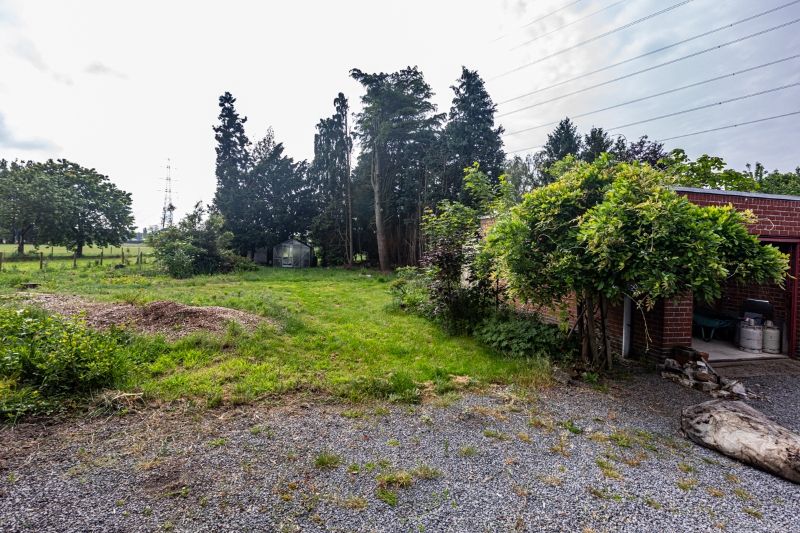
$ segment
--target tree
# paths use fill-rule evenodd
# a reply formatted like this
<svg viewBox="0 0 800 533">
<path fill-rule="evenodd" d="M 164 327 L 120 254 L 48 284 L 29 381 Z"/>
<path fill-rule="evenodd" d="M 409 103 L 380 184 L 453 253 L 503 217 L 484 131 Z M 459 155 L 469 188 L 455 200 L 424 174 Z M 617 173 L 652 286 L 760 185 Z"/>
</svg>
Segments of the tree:
<svg viewBox="0 0 800 533">
<path fill-rule="evenodd" d="M 216 170 L 217 186 L 213 203 L 225 220 L 228 228 L 235 234 L 234 246 L 242 253 L 252 252 L 252 240 L 241 237 L 252 228 L 252 207 L 250 203 L 251 193 L 246 185 L 245 178 L 250 166 L 250 142 L 245 133 L 244 125 L 247 121 L 247 117 L 240 117 L 235 108 L 236 100 L 230 92 L 225 92 L 219 99 L 219 124 L 214 127 L 216 145 Z"/>
<path fill-rule="evenodd" d="M 580 153 L 582 148 L 582 141 L 580 136 L 577 131 L 577 126 L 567 117 L 559 122 L 554 131 L 548 134 L 547 140 L 544 147 L 539 154 L 537 161 L 542 183 L 546 184 L 552 181 L 553 175 L 550 170 L 553 165 L 559 161 L 570 155 L 577 157 Z"/>
<path fill-rule="evenodd" d="M 349 105 L 344 95 L 340 93 L 334 101 L 336 112 L 332 117 L 320 120 L 314 140 L 314 159 L 310 168 L 311 178 L 314 184 L 318 213 L 312 222 L 312 234 L 316 243 L 321 247 L 320 259 L 325 264 L 352 264 L 353 247 L 352 240 L 352 195 L 350 174 L 352 139 L 349 130 L 348 115 Z"/>
<path fill-rule="evenodd" d="M 535 165 L 534 156 L 528 155 L 523 159 L 520 155 L 516 155 L 511 159 L 507 160 L 504 172 L 507 180 L 515 194 L 515 198 L 518 202 L 525 193 L 529 192 L 539 185 L 535 170 Z"/>
<path fill-rule="evenodd" d="M 668 299 L 690 290 L 698 300 L 711 301 L 721 296 L 721 286 L 729 280 L 784 283 L 789 258 L 771 245 L 762 245 L 745 225 L 754 222 L 752 215 L 726 206 L 700 207 L 670 189 L 668 176 L 648 165 L 617 163 L 604 156 L 590 164 L 569 158 L 553 168 L 557 179 L 550 185 L 534 190 L 497 222 L 488 235 L 487 249 L 496 262 L 498 275 L 505 279 L 514 296 L 536 304 L 555 305 L 574 294 L 578 309 L 578 331 L 582 339 L 582 354 L 586 363 L 594 366 L 611 365 L 612 357 L 607 327 L 607 309 L 627 295 L 642 309 L 651 309 L 659 299 Z"/>
<path fill-rule="evenodd" d="M 759 191 L 766 193 L 775 194 L 793 195 L 800 196 L 800 167 L 797 167 L 794 172 L 782 172 L 775 170 L 771 172 L 765 173 L 763 165 L 756 163 L 755 172 L 751 171 L 749 165 L 747 173 L 757 182 Z"/>
<path fill-rule="evenodd" d="M 668 155 L 663 149 L 663 144 L 656 141 L 649 141 L 646 134 L 636 141 L 628 143 L 626 139 L 622 136 L 618 136 L 610 152 L 618 162 L 636 162 L 645 163 L 653 167 L 662 168 L 660 161 Z"/>
<path fill-rule="evenodd" d="M 501 126 L 495 127 L 494 117 L 497 107 L 486 90 L 483 80 L 476 71 L 462 67 L 462 73 L 456 84 L 451 87 L 455 94 L 443 135 L 446 153 L 443 190 L 445 198 L 454 199 L 459 198 L 462 193 L 462 179 L 465 169 L 477 162 L 485 173 L 496 182 L 502 172 L 505 158 L 502 137 L 504 130 Z"/>
<path fill-rule="evenodd" d="M 39 164 L 32 162 L 7 162 L 3 159 L 0 163 L 0 231 L 11 239 L 17 246 L 17 254 L 24 254 L 24 246 L 43 225 L 48 224 L 54 219 L 53 209 L 57 203 L 57 190 L 51 176 L 41 171 Z"/>
<path fill-rule="evenodd" d="M 359 164 L 366 172 L 371 189 L 378 258 L 381 270 L 388 270 L 393 262 L 390 254 L 395 256 L 395 263 L 400 263 L 417 253 L 419 228 L 424 201 L 421 197 L 425 189 L 424 179 L 426 175 L 425 158 L 435 139 L 434 131 L 443 117 L 434 114 L 436 107 L 430 100 L 433 93 L 417 67 L 408 67 L 398 72 L 369 74 L 357 69 L 351 70 L 351 76 L 367 90 L 362 97 L 362 111 L 356 116 L 356 134 L 363 146 Z M 390 207 L 397 218 L 390 221 L 386 214 Z M 408 250 L 407 256 L 401 252 L 403 240 Z M 390 231 L 395 244 L 390 249 Z"/>
<path fill-rule="evenodd" d="M 59 193 L 56 206 L 54 206 L 55 218 L 42 229 L 44 240 L 53 244 L 66 246 L 69 250 L 74 250 L 77 257 L 82 257 L 84 246 L 118 246 L 135 234 L 134 221 L 131 210 L 132 201 L 130 193 L 120 190 L 104 175 L 66 160 L 62 159 L 57 161 L 49 160 L 41 165 L 41 171 L 50 176 L 56 182 Z"/>
<path fill-rule="evenodd" d="M 591 163 L 602 154 L 609 152 L 614 143 L 607 132 L 603 128 L 593 127 L 588 134 L 584 135 L 583 145 L 580 155 L 580 159 Z"/>
<path fill-rule="evenodd" d="M 690 160 L 683 149 L 676 149 L 660 161 L 665 168 L 667 173 L 676 177 L 676 184 L 691 187 L 707 188 L 725 190 L 752 191 L 758 189 L 758 182 L 749 174 L 726 168 L 725 161 L 721 158 L 704 154 L 695 161 Z"/>
</svg>

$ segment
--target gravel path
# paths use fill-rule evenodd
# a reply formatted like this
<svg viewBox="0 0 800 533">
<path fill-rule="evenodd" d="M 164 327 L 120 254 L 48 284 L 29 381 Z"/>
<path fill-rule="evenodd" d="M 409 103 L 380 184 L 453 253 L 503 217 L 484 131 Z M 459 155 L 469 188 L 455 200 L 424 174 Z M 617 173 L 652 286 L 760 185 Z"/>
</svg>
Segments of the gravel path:
<svg viewBox="0 0 800 533">
<path fill-rule="evenodd" d="M 463 393 L 414 407 L 395 405 L 337 406 L 296 403 L 275 407 L 263 405 L 196 413 L 187 408 L 149 409 L 126 415 L 41 427 L 24 425 L 0 430 L 0 522 L 4 531 L 150 531 L 162 529 L 185 531 L 707 531 L 798 531 L 800 487 L 686 442 L 679 434 L 679 408 L 708 398 L 650 374 L 633 376 L 603 391 L 584 386 L 556 387 L 526 398 L 502 388 L 480 395 Z M 757 378 L 767 399 L 755 405 L 795 430 L 800 400 L 796 378 Z"/>
</svg>

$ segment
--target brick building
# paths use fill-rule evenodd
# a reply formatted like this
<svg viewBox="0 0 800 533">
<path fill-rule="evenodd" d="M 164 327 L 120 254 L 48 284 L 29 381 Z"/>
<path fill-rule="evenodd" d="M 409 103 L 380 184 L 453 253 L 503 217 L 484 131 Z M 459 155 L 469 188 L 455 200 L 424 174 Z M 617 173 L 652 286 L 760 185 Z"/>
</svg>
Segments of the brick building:
<svg viewBox="0 0 800 533">
<path fill-rule="evenodd" d="M 762 242 L 774 245 L 790 256 L 790 268 L 784 287 L 776 285 L 755 285 L 737 286 L 734 282 L 723 288 L 722 298 L 712 306 L 717 313 L 733 317 L 740 316 L 746 299 L 767 300 L 773 310 L 773 319 L 783 329 L 782 352 L 792 357 L 800 356 L 798 313 L 800 314 L 797 277 L 800 272 L 800 196 L 793 196 L 688 188 L 677 188 L 676 191 L 698 205 L 733 205 L 736 209 L 753 211 L 759 220 L 750 229 L 751 233 L 757 234 Z M 644 357 L 658 361 L 669 355 L 675 346 L 691 346 L 711 354 L 712 360 L 755 358 L 759 356 L 739 352 L 731 340 L 722 338 L 707 343 L 693 336 L 693 317 L 696 309 L 706 305 L 694 302 L 692 294 L 685 294 L 677 298 L 658 302 L 654 309 L 644 313 L 634 307 L 630 301 L 609 310 L 609 326 L 613 350 L 625 357 Z M 536 309 L 544 318 L 556 321 L 564 318 L 557 310 Z M 492 219 L 483 219 L 482 226 L 485 231 L 492 223 Z M 567 302 L 571 318 L 575 319 L 574 307 Z"/>
</svg>

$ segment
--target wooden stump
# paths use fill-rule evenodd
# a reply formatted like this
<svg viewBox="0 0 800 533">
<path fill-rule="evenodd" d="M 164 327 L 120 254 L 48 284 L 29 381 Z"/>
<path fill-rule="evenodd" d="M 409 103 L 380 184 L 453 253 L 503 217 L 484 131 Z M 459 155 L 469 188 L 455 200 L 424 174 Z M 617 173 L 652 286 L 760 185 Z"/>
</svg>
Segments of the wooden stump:
<svg viewBox="0 0 800 533">
<path fill-rule="evenodd" d="M 800 436 L 766 417 L 765 415 L 741 401 L 713 400 L 685 408 L 682 413 L 681 427 L 690 440 L 743 462 L 752 465 L 796 483 L 800 483 Z"/>
</svg>

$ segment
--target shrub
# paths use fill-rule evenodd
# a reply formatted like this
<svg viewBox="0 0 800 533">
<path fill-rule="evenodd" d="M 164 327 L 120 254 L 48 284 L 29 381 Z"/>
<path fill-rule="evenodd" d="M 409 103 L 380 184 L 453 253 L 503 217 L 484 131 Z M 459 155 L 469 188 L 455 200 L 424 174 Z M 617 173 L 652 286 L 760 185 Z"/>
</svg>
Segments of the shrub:
<svg viewBox="0 0 800 533">
<path fill-rule="evenodd" d="M 45 315 L 39 311 L 0 309 L 0 401 L 0 416 L 13 417 L 40 410 L 48 401 L 58 397 L 73 395 L 83 395 L 99 389 L 117 384 L 125 377 L 128 365 L 122 349 L 123 334 L 116 332 L 100 332 L 89 329 L 82 323 Z"/>
<path fill-rule="evenodd" d="M 524 315 L 509 313 L 498 313 L 484 320 L 476 328 L 473 335 L 481 342 L 508 356 L 529 358 L 536 357 L 546 357 L 553 360 L 569 360 L 575 356 L 577 347 L 575 341 L 567 338 L 567 333 L 557 325 L 543 323 L 534 315 Z"/>
<path fill-rule="evenodd" d="M 423 269 L 412 267 L 401 267 L 396 270 L 396 276 L 390 285 L 390 291 L 393 296 L 395 305 L 401 309 L 406 311 L 424 316 L 432 317 L 432 305 L 429 293 L 429 287 L 431 280 L 430 275 Z"/>
<path fill-rule="evenodd" d="M 176 226 L 164 229 L 150 236 L 150 244 L 153 248 L 156 260 L 173 278 L 187 278 L 195 275 L 225 273 L 235 271 L 239 272 L 256 269 L 255 264 L 248 260 L 233 253 L 230 249 L 232 234 L 224 230 L 224 219 L 217 213 L 207 213 L 199 202 L 192 211 Z"/>
</svg>

